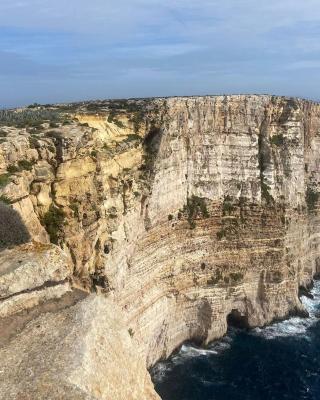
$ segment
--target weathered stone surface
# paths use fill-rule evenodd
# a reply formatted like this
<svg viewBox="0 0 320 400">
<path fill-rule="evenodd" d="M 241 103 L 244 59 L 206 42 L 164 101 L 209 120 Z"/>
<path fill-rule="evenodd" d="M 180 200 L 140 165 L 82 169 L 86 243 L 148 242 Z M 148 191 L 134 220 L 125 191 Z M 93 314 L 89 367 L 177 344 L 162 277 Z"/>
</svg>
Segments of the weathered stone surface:
<svg viewBox="0 0 320 400">
<path fill-rule="evenodd" d="M 151 380 L 145 368 L 143 359 L 137 356 L 132 340 L 121 318 L 121 311 L 116 309 L 115 305 L 100 296 L 91 295 L 86 299 L 79 302 L 75 305 L 58 312 L 44 313 L 27 324 L 22 332 L 12 337 L 8 343 L 0 349 L 1 399 L 34 400 L 56 400 L 64 398 L 77 400 L 84 399 L 124 400 L 159 399 L 153 391 Z"/>
<path fill-rule="evenodd" d="M 52 245 L 32 244 L 33 243 L 0 252 L 0 300 L 12 296 L 37 289 L 46 286 L 54 285 L 62 282 L 71 277 L 72 273 L 72 266 L 71 261 L 68 256 L 57 247 Z"/>
</svg>

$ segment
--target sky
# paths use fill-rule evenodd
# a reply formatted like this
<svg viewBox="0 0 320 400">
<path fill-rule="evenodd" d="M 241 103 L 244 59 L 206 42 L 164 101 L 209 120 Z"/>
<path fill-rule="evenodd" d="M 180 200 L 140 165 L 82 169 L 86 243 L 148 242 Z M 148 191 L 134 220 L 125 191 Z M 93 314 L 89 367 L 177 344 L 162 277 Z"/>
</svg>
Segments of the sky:
<svg viewBox="0 0 320 400">
<path fill-rule="evenodd" d="M 98 0 L 0 0 L 0 107 L 12 107 L 34 103 L 47 103 L 112 98 L 245 93 L 264 93 L 303 97 L 320 100 L 320 0 Z"/>
</svg>

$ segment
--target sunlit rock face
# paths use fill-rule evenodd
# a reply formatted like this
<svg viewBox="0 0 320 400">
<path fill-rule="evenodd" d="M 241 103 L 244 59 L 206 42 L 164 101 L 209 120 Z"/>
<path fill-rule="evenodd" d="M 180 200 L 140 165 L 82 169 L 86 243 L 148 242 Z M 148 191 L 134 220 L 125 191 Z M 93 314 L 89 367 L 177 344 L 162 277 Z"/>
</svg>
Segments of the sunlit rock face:
<svg viewBox="0 0 320 400">
<path fill-rule="evenodd" d="M 6 357 L 13 357 L 17 339 L 28 343 L 36 318 L 48 318 L 48 327 L 42 331 L 50 340 L 55 317 L 62 323 L 56 334 L 64 337 L 64 313 L 77 317 L 87 306 L 92 311 L 90 323 L 102 332 L 112 328 L 109 344 L 93 335 L 90 343 L 90 330 L 78 338 L 86 352 L 96 352 L 86 371 L 79 366 L 83 361 L 77 358 L 68 344 L 59 346 L 59 352 L 65 347 L 77 373 L 68 372 L 63 391 L 80 390 L 84 398 L 108 399 L 118 382 L 125 382 L 136 391 L 136 398 L 157 398 L 145 369 L 169 354 L 183 342 L 190 339 L 205 343 L 222 336 L 227 330 L 227 320 L 250 327 L 261 326 L 294 313 L 305 313 L 298 296 L 299 287 L 307 287 L 320 269 L 319 247 L 320 105 L 308 101 L 270 96 L 209 96 L 130 101 L 89 111 L 82 106 L 68 112 L 68 124 L 59 123 L 53 131 L 47 124 L 37 136 L 23 129 L 6 128 L 6 140 L 0 144 L 0 174 L 10 174 L 8 182 L 0 187 L 0 196 L 5 197 L 20 214 L 34 241 L 42 244 L 39 252 L 61 251 L 55 276 L 50 263 L 43 268 L 38 283 L 14 292 L 4 301 L 6 311 L 0 315 L 13 321 L 24 311 L 21 300 L 27 296 L 34 318 L 12 327 L 4 346 Z M 112 374 L 104 359 L 116 347 L 119 357 L 110 358 L 115 369 Z M 11 165 L 21 165 L 21 160 L 28 160 L 32 167 L 14 172 Z M 112 304 L 117 312 L 120 336 L 115 335 Z M 0 287 L 10 268 L 0 266 Z M 35 361 L 35 371 L 39 371 L 36 347 L 30 355 Z M 121 354 L 127 354 L 131 365 L 121 365 Z M 128 370 L 137 364 L 136 383 Z M 94 310 L 95 300 L 103 321 L 102 326 Z M 124 388 L 115 398 L 129 398 Z M 45 304 L 60 303 L 54 311 Z M 68 371 L 67 358 L 62 360 L 64 371 Z M 12 250 L 17 258 L 22 250 L 18 247 Z M 95 291 L 87 300 L 82 298 L 90 291 Z M 31 248 L 25 252 L 33 259 Z M 48 366 L 43 364 L 41 371 L 47 371 Z M 97 370 L 97 379 L 90 373 Z"/>
</svg>

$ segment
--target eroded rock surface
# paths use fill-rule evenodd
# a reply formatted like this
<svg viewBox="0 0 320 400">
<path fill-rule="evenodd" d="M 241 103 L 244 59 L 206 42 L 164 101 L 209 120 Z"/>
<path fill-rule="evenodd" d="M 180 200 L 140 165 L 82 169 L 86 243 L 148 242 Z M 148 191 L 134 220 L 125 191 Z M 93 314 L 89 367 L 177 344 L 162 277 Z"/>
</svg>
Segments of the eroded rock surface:
<svg viewBox="0 0 320 400">
<path fill-rule="evenodd" d="M 0 195 L 19 212 L 35 243 L 0 253 L 0 311 L 3 319 L 10 318 L 11 331 L 6 333 L 0 367 L 6 378 L 0 381 L 0 389 L 12 396 L 20 395 L 24 382 L 26 398 L 42 398 L 53 386 L 52 398 L 107 399 L 156 398 L 145 369 L 162 357 L 166 357 L 185 340 L 193 339 L 204 344 L 223 335 L 227 329 L 227 321 L 236 320 L 249 327 L 260 326 L 296 313 L 304 313 L 299 297 L 299 288 L 308 286 L 320 269 L 319 239 L 320 151 L 320 105 L 303 100 L 269 96 L 210 96 L 202 97 L 138 100 L 62 106 L 68 121 L 58 123 L 54 130 L 45 122 L 36 135 L 28 129 L 8 127 L 0 147 Z M 39 377 L 40 386 L 32 387 L 22 369 L 10 371 L 14 362 L 23 365 L 28 360 L 33 362 L 33 377 Z M 45 344 L 49 342 L 48 361 L 41 358 Z M 24 301 L 31 319 L 22 317 Z M 18 346 L 25 348 L 24 355 L 16 354 Z M 33 246 L 39 246 L 41 255 L 32 250 Z M 84 300 L 84 293 L 95 292 Z M 53 261 L 43 263 L 41 256 Z M 15 327 L 15 314 L 20 326 Z M 61 304 L 57 309 L 51 304 Z"/>
</svg>

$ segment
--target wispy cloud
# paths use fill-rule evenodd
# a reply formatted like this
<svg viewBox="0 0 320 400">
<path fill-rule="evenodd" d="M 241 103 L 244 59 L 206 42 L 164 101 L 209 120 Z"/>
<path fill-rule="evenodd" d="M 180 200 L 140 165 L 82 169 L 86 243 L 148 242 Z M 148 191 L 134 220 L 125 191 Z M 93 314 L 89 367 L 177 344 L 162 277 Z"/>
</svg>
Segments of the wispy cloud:
<svg viewBox="0 0 320 400">
<path fill-rule="evenodd" d="M 92 97 L 112 97 L 153 95 L 219 92 L 276 92 L 318 98 L 318 93 L 310 81 L 315 79 L 320 67 L 320 0 L 271 0 L 259 3 L 255 0 L 90 0 L 27 0 L 3 0 L 0 4 L 0 81 L 5 82 L 0 95 L 0 103 L 4 104 L 16 97 L 17 103 L 25 99 L 31 102 L 42 98 L 52 101 L 70 98 L 80 98 L 84 95 Z M 29 81 L 21 84 L 27 75 Z M 19 94 L 22 89 L 27 92 Z"/>
</svg>

